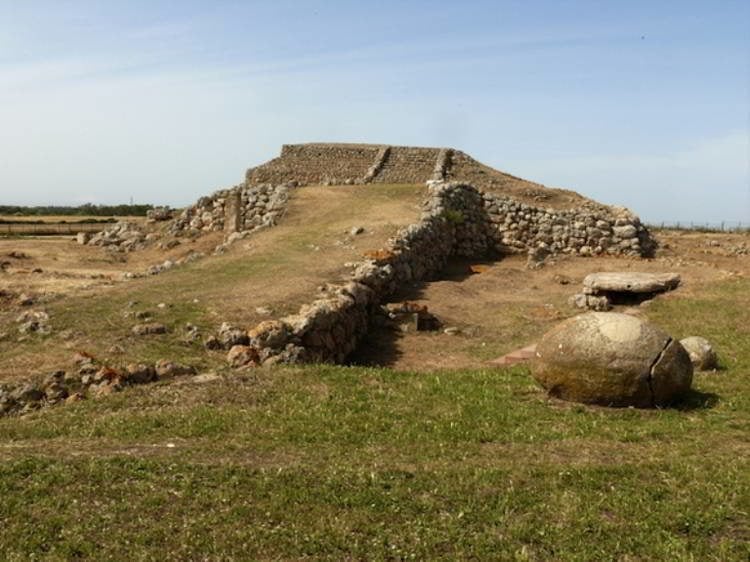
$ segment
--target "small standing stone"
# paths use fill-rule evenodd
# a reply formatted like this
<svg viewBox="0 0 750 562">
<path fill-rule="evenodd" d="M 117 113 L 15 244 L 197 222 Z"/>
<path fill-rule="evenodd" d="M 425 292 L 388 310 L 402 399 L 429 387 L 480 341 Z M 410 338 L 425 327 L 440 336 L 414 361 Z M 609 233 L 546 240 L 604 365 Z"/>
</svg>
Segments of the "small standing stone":
<svg viewBox="0 0 750 562">
<path fill-rule="evenodd" d="M 680 341 L 690 357 L 692 363 L 695 368 L 699 370 L 709 370 L 717 368 L 718 364 L 716 353 L 709 341 L 702 337 L 698 336 L 691 336 Z"/>
</svg>

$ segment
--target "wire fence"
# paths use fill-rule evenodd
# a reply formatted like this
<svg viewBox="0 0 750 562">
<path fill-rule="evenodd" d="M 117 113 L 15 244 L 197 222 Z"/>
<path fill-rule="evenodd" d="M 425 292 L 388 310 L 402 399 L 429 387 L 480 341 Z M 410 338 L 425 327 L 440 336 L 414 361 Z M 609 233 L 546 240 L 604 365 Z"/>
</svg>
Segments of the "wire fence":
<svg viewBox="0 0 750 562">
<path fill-rule="evenodd" d="M 74 235 L 80 232 L 99 232 L 111 225 L 108 223 L 56 223 L 52 222 L 46 223 L 22 223 L 0 223 L 0 236 L 43 236 L 66 235 Z"/>
<path fill-rule="evenodd" d="M 699 232 L 729 232 L 746 233 L 750 232 L 750 222 L 736 221 L 723 221 L 709 222 L 687 221 L 662 221 L 661 223 L 657 222 L 648 223 L 647 226 L 654 229 L 688 230 Z"/>
</svg>

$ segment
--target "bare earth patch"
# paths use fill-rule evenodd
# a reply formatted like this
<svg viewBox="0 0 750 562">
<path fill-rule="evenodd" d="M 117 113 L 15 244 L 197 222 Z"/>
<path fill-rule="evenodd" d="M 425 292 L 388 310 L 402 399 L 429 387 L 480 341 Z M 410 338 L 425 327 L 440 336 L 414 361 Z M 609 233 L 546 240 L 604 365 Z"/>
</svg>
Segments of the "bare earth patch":
<svg viewBox="0 0 750 562">
<path fill-rule="evenodd" d="M 675 292 L 658 296 L 655 300 L 691 298 L 701 294 L 718 282 L 747 277 L 750 273 L 750 256 L 732 255 L 731 249 L 750 241 L 748 234 L 711 234 L 674 231 L 656 233 L 663 246 L 655 259 L 641 260 L 609 257 L 581 258 L 561 257 L 539 270 L 527 269 L 525 256 L 509 256 L 492 263 L 455 261 L 439 280 L 418 284 L 401 292 L 394 300 L 409 300 L 425 306 L 442 321 L 444 327 L 458 328 L 457 333 L 380 330 L 370 335 L 355 359 L 356 363 L 386 366 L 404 370 L 431 370 L 445 368 L 483 367 L 490 360 L 534 342 L 558 321 L 582 312 L 568 304 L 569 297 L 580 291 L 584 277 L 590 273 L 611 271 L 674 272 L 679 273 L 683 281 Z M 650 302 L 629 312 L 648 315 Z"/>
</svg>

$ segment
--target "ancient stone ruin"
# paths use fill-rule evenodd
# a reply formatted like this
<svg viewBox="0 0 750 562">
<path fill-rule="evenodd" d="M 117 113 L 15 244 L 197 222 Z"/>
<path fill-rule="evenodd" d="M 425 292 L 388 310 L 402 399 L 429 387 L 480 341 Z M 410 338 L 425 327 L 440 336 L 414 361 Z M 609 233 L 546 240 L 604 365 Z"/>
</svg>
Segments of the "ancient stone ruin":
<svg viewBox="0 0 750 562">
<path fill-rule="evenodd" d="M 373 316 L 379 313 L 380 306 L 404 284 L 422 280 L 440 272 L 452 256 L 478 257 L 486 255 L 490 251 L 510 251 L 524 249 L 529 245 L 546 243 L 537 236 L 552 236 L 551 250 L 570 251 L 570 247 L 556 247 L 552 231 L 555 225 L 570 229 L 568 223 L 562 224 L 562 217 L 581 222 L 579 243 L 585 244 L 586 224 L 596 224 L 604 215 L 580 215 L 543 211 L 491 194 L 483 194 L 469 184 L 432 182 L 421 220 L 399 231 L 385 247 L 354 266 L 351 278 L 329 287 L 325 296 L 303 307 L 296 315 L 262 323 L 248 333 L 247 341 L 230 350 L 229 360 L 233 365 L 286 362 L 343 362 L 366 334 Z M 544 226 L 525 230 L 525 237 L 518 236 L 518 228 L 509 227 L 506 213 L 517 213 L 530 223 Z M 641 255 L 635 248 L 641 242 L 635 237 L 625 245 L 617 244 L 611 247 L 629 255 Z"/>
<path fill-rule="evenodd" d="M 300 186 L 427 183 L 429 191 L 420 220 L 397 233 L 384 248 L 355 265 L 352 277 L 329 287 L 325 296 L 303 307 L 296 316 L 263 322 L 233 344 L 223 345 L 233 365 L 287 362 L 343 362 L 356 348 L 382 304 L 404 284 L 421 280 L 440 272 L 452 256 L 473 257 L 527 253 L 534 264 L 559 254 L 594 256 L 603 254 L 642 257 L 651 255 L 657 245 L 639 219 L 627 209 L 602 205 L 570 191 L 548 188 L 487 167 L 462 152 L 448 148 L 427 148 L 356 144 L 320 144 L 284 145 L 279 157 L 247 171 L 244 183 L 204 197 L 174 220 L 169 230 L 175 235 L 199 235 L 203 232 L 223 231 L 229 241 L 275 224 L 283 217 L 291 191 Z"/>
<path fill-rule="evenodd" d="M 261 228 L 271 227 L 283 218 L 292 191 L 301 186 L 381 184 L 427 184 L 427 194 L 419 220 L 396 233 L 384 247 L 364 255 L 360 262 L 351 264 L 352 275 L 326 287 L 324 295 L 301 307 L 297 314 L 263 322 L 249 329 L 226 325 L 205 343 L 209 349 L 226 349 L 228 362 L 236 368 L 263 364 L 314 362 L 343 363 L 357 347 L 377 317 L 394 312 L 383 305 L 403 286 L 438 275 L 453 256 L 476 258 L 526 253 L 534 264 L 559 254 L 586 256 L 615 255 L 639 258 L 651 255 L 657 245 L 639 218 L 625 208 L 604 206 L 570 191 L 548 188 L 487 167 L 455 149 L 343 144 L 285 145 L 279 157 L 247 171 L 244 183 L 202 198 L 169 222 L 167 211 L 151 217 L 152 222 L 165 221 L 164 226 L 147 233 L 131 225 L 119 224 L 82 243 L 97 244 L 123 251 L 136 250 L 148 244 L 179 244 L 178 238 L 217 231 L 225 233 L 225 242 L 218 249 Z M 417 325 L 436 321 L 424 311 L 407 311 Z M 2 395 L 10 410 L 25 409 L 25 401 Z M 168 261 L 148 270 L 154 274 L 180 264 Z M 149 333 L 158 326 L 143 324 L 137 330 Z M 115 377 L 120 386 L 134 377 Z M 193 253 L 184 262 L 198 257 Z"/>
<path fill-rule="evenodd" d="M 341 144 L 284 145 L 280 157 L 247 171 L 244 183 L 202 198 L 178 217 L 172 225 L 173 232 L 224 231 L 229 235 L 274 225 L 283 216 L 290 190 L 304 185 L 405 184 L 446 184 L 471 186 L 477 195 L 462 199 L 460 206 L 450 209 L 454 220 L 461 223 L 469 245 L 503 254 L 529 252 L 534 259 L 543 260 L 546 256 L 561 253 L 584 255 L 613 254 L 639 257 L 651 255 L 655 247 L 653 239 L 637 217 L 625 208 L 602 205 L 569 191 L 548 188 L 492 169 L 453 149 Z"/>
<path fill-rule="evenodd" d="M 638 304 L 653 298 L 658 294 L 676 289 L 682 280 L 677 273 L 614 272 L 600 272 L 587 275 L 583 282 L 583 291 L 571 297 L 571 304 L 578 308 L 600 311 L 606 311 L 619 304 L 629 305 Z"/>
</svg>

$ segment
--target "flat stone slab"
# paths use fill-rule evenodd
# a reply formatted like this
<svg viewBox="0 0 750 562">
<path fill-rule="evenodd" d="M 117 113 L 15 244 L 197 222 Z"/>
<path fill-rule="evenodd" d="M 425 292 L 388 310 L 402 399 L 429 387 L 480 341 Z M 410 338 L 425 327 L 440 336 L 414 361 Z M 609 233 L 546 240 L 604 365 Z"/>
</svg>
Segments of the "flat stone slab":
<svg viewBox="0 0 750 562">
<path fill-rule="evenodd" d="M 663 292 L 675 289 L 681 282 L 680 274 L 673 273 L 616 272 L 600 272 L 587 275 L 583 282 L 583 290 L 585 294 L 593 295 L 613 292 L 638 294 Z"/>
</svg>

